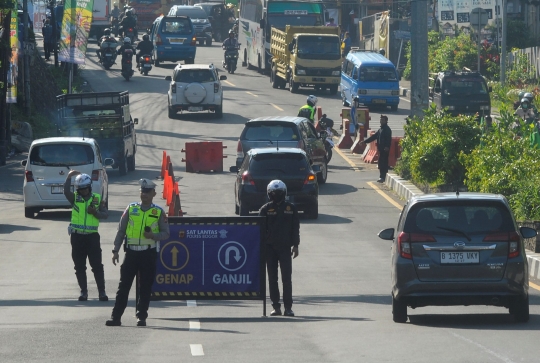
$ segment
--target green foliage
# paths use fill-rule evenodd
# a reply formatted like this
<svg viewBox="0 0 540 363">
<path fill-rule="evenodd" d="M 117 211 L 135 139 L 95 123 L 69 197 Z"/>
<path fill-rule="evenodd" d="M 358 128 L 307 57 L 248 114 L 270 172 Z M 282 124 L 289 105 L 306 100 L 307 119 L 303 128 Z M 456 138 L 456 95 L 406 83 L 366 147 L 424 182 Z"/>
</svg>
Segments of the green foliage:
<svg viewBox="0 0 540 363">
<path fill-rule="evenodd" d="M 50 67 L 49 69 L 54 77 L 58 86 L 64 94 L 68 93 L 69 81 L 69 72 L 67 68 L 61 67 L 55 68 L 57 67 Z M 81 75 L 80 66 L 75 69 L 74 67 L 73 78 L 73 83 L 72 85 L 73 93 L 78 93 L 82 89 L 84 80 Z"/>
<path fill-rule="evenodd" d="M 529 33 L 529 29 L 525 22 L 520 20 L 509 19 L 507 25 L 507 49 L 517 48 L 522 49 L 531 46 L 531 42 Z"/>
<path fill-rule="evenodd" d="M 47 115 L 42 114 L 33 109 L 32 110 L 29 116 L 25 114 L 23 107 L 13 105 L 11 109 L 12 117 L 13 120 L 28 122 L 31 126 L 34 139 L 56 136 L 56 130 L 54 126 Z"/>
<path fill-rule="evenodd" d="M 534 70 L 533 69 L 526 54 L 517 53 L 518 49 L 513 49 L 514 53 L 516 51 L 515 60 L 507 69 L 506 74 L 506 78 L 508 82 L 518 87 L 521 87 L 527 84 L 533 84 L 537 82 Z"/>
</svg>

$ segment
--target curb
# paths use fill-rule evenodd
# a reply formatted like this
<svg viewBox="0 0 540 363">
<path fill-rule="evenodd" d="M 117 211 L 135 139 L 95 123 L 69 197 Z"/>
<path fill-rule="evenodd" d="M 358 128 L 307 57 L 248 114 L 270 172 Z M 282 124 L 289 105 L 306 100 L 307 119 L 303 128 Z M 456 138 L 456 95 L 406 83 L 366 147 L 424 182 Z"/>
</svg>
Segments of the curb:
<svg viewBox="0 0 540 363">
<path fill-rule="evenodd" d="M 400 92 L 400 95 L 405 97 L 409 99 L 410 99 L 410 90 L 406 88 L 400 86 L 399 88 Z"/>
</svg>

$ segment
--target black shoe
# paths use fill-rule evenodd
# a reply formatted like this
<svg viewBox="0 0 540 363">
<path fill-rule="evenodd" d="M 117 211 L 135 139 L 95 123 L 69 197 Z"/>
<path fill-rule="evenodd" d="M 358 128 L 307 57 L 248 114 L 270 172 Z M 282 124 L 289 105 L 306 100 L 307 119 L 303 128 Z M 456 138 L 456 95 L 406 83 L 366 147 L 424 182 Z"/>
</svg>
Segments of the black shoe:
<svg viewBox="0 0 540 363">
<path fill-rule="evenodd" d="M 137 326 L 146 326 L 146 320 L 144 319 L 139 319 L 141 318 L 137 319 Z"/>
<path fill-rule="evenodd" d="M 106 294 L 105 290 L 101 290 L 100 292 L 99 290 L 99 301 L 108 301 L 108 296 Z"/>
<path fill-rule="evenodd" d="M 120 319 L 116 319 L 112 318 L 106 321 L 106 326 L 121 326 L 121 321 Z"/>
<path fill-rule="evenodd" d="M 282 314 L 281 309 L 279 308 L 277 308 L 273 310 L 270 314 L 272 316 L 281 316 Z"/>
<path fill-rule="evenodd" d="M 86 290 L 82 290 L 81 293 L 80 297 L 79 295 L 78 301 L 87 301 L 88 299 L 88 292 Z"/>
<path fill-rule="evenodd" d="M 295 316 L 294 312 L 290 309 L 285 309 L 284 315 L 287 316 L 293 317 Z"/>
<path fill-rule="evenodd" d="M 376 181 L 379 183 L 384 183 L 384 179 L 380 178 Z"/>
</svg>

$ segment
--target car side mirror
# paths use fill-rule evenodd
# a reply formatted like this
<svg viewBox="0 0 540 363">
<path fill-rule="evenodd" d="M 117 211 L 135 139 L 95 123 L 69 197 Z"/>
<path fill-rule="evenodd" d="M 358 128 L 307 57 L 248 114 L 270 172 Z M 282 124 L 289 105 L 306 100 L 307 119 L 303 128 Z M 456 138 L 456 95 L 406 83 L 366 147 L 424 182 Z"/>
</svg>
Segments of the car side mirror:
<svg viewBox="0 0 540 363">
<path fill-rule="evenodd" d="M 165 79 L 165 80 L 169 81 L 172 81 L 172 77 L 170 76 L 166 76 Z"/>
<path fill-rule="evenodd" d="M 288 48 L 290 52 L 292 52 L 294 48 L 294 44 L 292 42 L 288 44 Z"/>
<path fill-rule="evenodd" d="M 378 237 L 385 240 L 392 240 L 394 239 L 394 235 L 395 229 L 393 228 L 387 228 L 389 229 L 385 229 L 379 232 Z"/>
<path fill-rule="evenodd" d="M 311 167 L 313 171 L 317 173 L 321 172 L 321 168 L 320 165 L 312 165 Z"/>
<path fill-rule="evenodd" d="M 134 120 L 134 124 L 138 124 L 138 118 L 135 118 Z"/>
<path fill-rule="evenodd" d="M 112 166 L 114 163 L 114 159 L 110 158 L 105 158 L 103 164 L 103 165 L 108 166 Z"/>
<path fill-rule="evenodd" d="M 535 229 L 528 227 L 521 227 L 520 230 L 520 232 L 524 239 L 525 238 L 532 238 L 536 236 L 537 235 L 537 231 Z"/>
<path fill-rule="evenodd" d="M 218 78 L 221 80 L 226 80 L 227 78 L 227 76 L 226 75 L 222 75 Z"/>
<path fill-rule="evenodd" d="M 238 173 L 239 170 L 237 166 L 231 166 L 229 169 L 230 172 L 234 173 Z"/>
<path fill-rule="evenodd" d="M 27 164 L 27 160 L 22 160 L 21 162 L 21 166 L 25 167 Z"/>
</svg>

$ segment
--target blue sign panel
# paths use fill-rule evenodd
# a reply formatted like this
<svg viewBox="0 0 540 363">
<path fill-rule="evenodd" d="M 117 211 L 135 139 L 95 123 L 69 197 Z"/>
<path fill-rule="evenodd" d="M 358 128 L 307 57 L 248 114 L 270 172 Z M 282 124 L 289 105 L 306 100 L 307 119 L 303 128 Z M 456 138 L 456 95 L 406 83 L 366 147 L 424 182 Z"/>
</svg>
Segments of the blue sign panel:
<svg viewBox="0 0 540 363">
<path fill-rule="evenodd" d="M 176 218 L 169 218 L 170 230 L 170 239 L 161 242 L 152 294 L 152 300 L 169 299 L 263 299 L 265 295 L 265 265 L 261 240 L 261 222 L 265 218 L 251 217 L 210 217 L 202 218 L 188 217 Z"/>
</svg>

